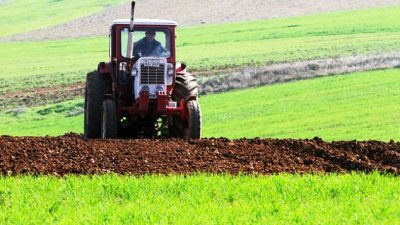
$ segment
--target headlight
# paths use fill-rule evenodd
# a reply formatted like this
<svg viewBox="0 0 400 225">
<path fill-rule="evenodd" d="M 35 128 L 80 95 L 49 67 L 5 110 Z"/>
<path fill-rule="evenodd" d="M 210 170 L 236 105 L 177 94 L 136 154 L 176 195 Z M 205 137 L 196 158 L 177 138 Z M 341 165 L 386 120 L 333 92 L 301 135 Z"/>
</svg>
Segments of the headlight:
<svg viewBox="0 0 400 225">
<path fill-rule="evenodd" d="M 174 69 L 173 64 L 169 63 L 168 62 L 167 75 L 169 76 L 173 76 L 174 74 Z"/>
<path fill-rule="evenodd" d="M 145 85 L 141 87 L 141 92 L 148 92 L 149 94 L 150 90 L 149 86 Z"/>
<path fill-rule="evenodd" d="M 156 85 L 155 92 L 156 94 L 160 92 L 163 92 L 164 90 L 162 86 L 158 85 L 157 87 Z"/>
<path fill-rule="evenodd" d="M 165 85 L 172 85 L 173 83 L 173 78 L 175 77 L 171 76 L 167 76 L 167 84 Z"/>
<path fill-rule="evenodd" d="M 173 64 L 169 63 L 168 62 L 167 69 L 167 85 L 172 85 L 175 72 L 174 69 Z"/>
<path fill-rule="evenodd" d="M 135 77 L 138 75 L 138 71 L 136 67 L 135 66 L 132 70 L 131 74 L 134 78 Z"/>
</svg>

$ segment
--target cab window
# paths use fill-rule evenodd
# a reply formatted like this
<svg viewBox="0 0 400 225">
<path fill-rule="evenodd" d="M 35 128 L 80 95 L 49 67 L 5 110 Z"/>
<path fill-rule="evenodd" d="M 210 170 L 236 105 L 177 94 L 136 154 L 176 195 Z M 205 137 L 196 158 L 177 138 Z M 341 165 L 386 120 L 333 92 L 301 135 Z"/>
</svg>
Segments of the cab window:
<svg viewBox="0 0 400 225">
<path fill-rule="evenodd" d="M 169 58 L 171 55 L 171 35 L 169 29 L 156 29 L 150 28 L 152 29 L 139 29 L 135 30 L 134 34 L 135 42 L 133 52 L 133 54 L 141 54 L 142 57 L 158 57 Z M 121 31 L 121 54 L 123 57 L 127 57 L 127 49 L 128 35 L 129 31 L 127 27 Z"/>
</svg>

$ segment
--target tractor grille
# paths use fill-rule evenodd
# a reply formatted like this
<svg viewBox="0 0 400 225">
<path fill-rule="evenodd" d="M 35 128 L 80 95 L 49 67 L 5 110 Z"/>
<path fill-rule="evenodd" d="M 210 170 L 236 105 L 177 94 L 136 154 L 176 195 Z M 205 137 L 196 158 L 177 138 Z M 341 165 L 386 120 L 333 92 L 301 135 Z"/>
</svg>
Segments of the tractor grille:
<svg viewBox="0 0 400 225">
<path fill-rule="evenodd" d="M 141 79 L 140 77 L 141 84 L 164 84 L 164 78 L 165 64 L 160 64 L 159 67 L 153 67 L 141 65 Z"/>
</svg>

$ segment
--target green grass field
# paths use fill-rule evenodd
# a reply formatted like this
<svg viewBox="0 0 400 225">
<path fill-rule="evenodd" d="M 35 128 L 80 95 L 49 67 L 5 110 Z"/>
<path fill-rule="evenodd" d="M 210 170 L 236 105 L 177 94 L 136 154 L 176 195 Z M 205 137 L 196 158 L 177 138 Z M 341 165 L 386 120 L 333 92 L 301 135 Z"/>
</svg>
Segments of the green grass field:
<svg viewBox="0 0 400 225">
<path fill-rule="evenodd" d="M 400 209 L 398 205 L 400 198 L 400 178 L 374 173 L 367 175 L 363 174 L 329 175 L 322 176 L 304 175 L 243 176 L 216 175 L 166 176 L 153 176 L 133 177 L 109 175 L 89 177 L 85 176 L 70 176 L 61 178 L 38 176 L 0 177 L 0 224 L 7 224 L 203 224 L 389 224 L 398 224 L 400 217 Z"/>
<path fill-rule="evenodd" d="M 400 31 L 400 22 L 397 18 L 400 11 L 399 7 L 386 8 L 333 13 L 289 18 L 227 24 L 195 27 L 180 30 L 178 47 L 182 47 L 182 58 L 200 68 L 234 66 L 246 64 L 258 64 L 267 62 L 303 60 L 307 59 L 336 57 L 398 49 L 396 40 Z"/>
<path fill-rule="evenodd" d="M 25 32 L 68 22 L 74 19 L 92 14 L 98 12 L 107 7 L 117 3 L 126 2 L 126 0 L 101 0 L 103 1 L 87 0 L 84 1 L 76 0 L 13 0 L 8 2 L 4 5 L 0 5 L 0 36 L 5 36 Z"/>
<path fill-rule="evenodd" d="M 400 69 L 367 72 L 307 80 L 236 91 L 200 97 L 203 119 L 203 137 L 226 137 L 230 138 L 251 137 L 297 138 L 311 138 L 318 136 L 326 140 L 366 140 L 371 139 L 387 141 L 391 139 L 400 140 L 400 104 L 400 96 L 399 81 Z M 69 117 L 68 114 L 81 108 L 83 104 L 81 99 L 29 109 L 24 114 L 17 115 L 1 113 L 0 134 L 19 135 L 59 135 L 68 132 L 82 132 L 83 126 L 83 115 Z"/>
<path fill-rule="evenodd" d="M 216 68 L 239 67 L 245 65 L 254 65 L 277 62 L 281 62 L 338 57 L 396 51 L 400 49 L 400 22 L 397 18 L 400 13 L 400 7 L 325 14 L 301 17 L 226 24 L 201 26 L 179 29 L 177 46 L 178 58 L 187 62 L 191 70 L 207 70 Z M 52 86 L 56 84 L 83 81 L 86 72 L 96 68 L 99 61 L 108 61 L 108 41 L 106 37 L 82 38 L 81 39 L 39 42 L 7 43 L 0 43 L 0 65 L 4 72 L 0 76 L 0 88 L 2 92 L 30 87 Z M 22 66 L 16 65 L 18 61 Z"/>
<path fill-rule="evenodd" d="M 0 56 L 5 56 L 0 59 L 0 66 L 4 66 L 5 70 L 0 77 L 0 93 L 16 90 L 39 87 L 47 87 L 59 84 L 68 84 L 80 81 L 84 81 L 87 72 L 97 69 L 98 62 L 103 61 L 107 61 L 108 53 L 108 49 L 107 40 L 103 38 L 84 38 L 86 39 L 74 40 L 54 41 L 26 43 L 0 43 Z M 17 65 L 21 62 L 21 66 Z"/>
<path fill-rule="evenodd" d="M 201 99 L 204 115 L 204 136 L 227 136 L 231 138 L 250 137 L 258 136 L 280 138 L 310 138 L 318 136 L 328 140 L 354 139 L 361 140 L 366 140 L 370 139 L 387 141 L 391 139 L 400 140 L 400 104 L 400 97 L 399 80 L 400 70 L 375 71 L 359 73 L 343 76 L 335 76 L 251 89 L 224 93 L 205 97 Z"/>
</svg>

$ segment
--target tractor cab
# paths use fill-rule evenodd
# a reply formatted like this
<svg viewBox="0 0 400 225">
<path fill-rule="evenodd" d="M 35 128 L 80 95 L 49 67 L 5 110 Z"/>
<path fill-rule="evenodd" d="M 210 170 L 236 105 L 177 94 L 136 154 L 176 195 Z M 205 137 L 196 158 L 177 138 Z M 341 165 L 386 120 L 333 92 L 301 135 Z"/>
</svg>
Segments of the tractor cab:
<svg viewBox="0 0 400 225">
<path fill-rule="evenodd" d="M 177 24 L 175 21 L 151 19 L 135 19 L 134 24 L 134 45 L 133 49 L 134 57 L 136 53 L 141 53 L 142 57 L 159 57 L 166 58 L 170 64 L 175 62 L 175 33 Z M 128 45 L 130 21 L 125 19 L 121 19 L 113 21 L 110 31 L 110 57 L 119 61 L 125 61 L 129 58 L 127 55 L 128 51 L 127 47 Z M 148 44 L 148 46 L 144 46 L 144 44 Z"/>
<path fill-rule="evenodd" d="M 128 52 L 129 30 L 130 22 L 127 18 L 113 21 L 110 31 L 110 58 L 117 72 L 115 79 L 121 86 L 121 91 L 123 91 L 125 85 L 129 83 L 132 77 L 135 78 L 138 74 L 143 75 L 140 80 L 132 80 L 132 82 L 135 82 L 134 95 L 132 98 L 137 99 L 141 91 L 147 91 L 152 99 L 156 98 L 156 94 L 161 91 L 171 93 L 176 68 L 175 47 L 175 32 L 177 24 L 175 21 L 150 19 L 135 19 L 134 26 L 134 40 L 132 52 L 133 60 L 128 57 Z M 181 66 L 178 71 L 184 70 Z M 132 71 L 128 75 L 126 71 Z"/>
</svg>

